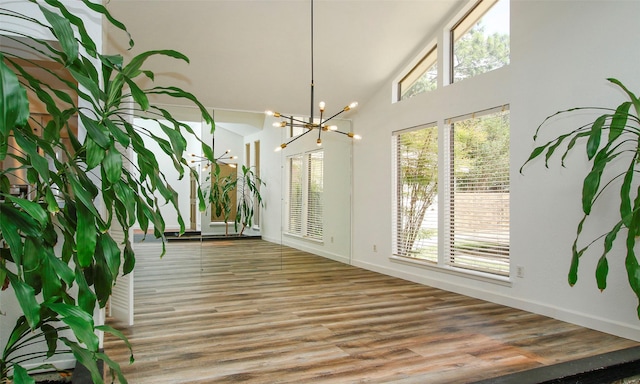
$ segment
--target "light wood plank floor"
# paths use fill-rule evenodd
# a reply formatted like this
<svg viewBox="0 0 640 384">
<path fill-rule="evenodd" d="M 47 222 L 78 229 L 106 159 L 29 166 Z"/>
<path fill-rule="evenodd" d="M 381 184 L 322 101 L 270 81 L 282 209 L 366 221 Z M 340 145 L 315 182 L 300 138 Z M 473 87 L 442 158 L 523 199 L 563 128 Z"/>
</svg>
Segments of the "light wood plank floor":
<svg viewBox="0 0 640 384">
<path fill-rule="evenodd" d="M 106 336 L 105 351 L 121 365 L 131 384 L 196 383 L 465 383 L 639 345 L 634 342 L 536 315 L 375 273 L 260 240 L 212 241 L 201 243 L 193 241 L 168 243 L 168 254 L 159 260 L 159 242 L 138 245 L 135 284 L 136 325 L 127 329 L 111 319 L 110 324 L 124 331 L 133 345 L 136 362 L 128 366 L 128 355 L 123 343 Z"/>
</svg>

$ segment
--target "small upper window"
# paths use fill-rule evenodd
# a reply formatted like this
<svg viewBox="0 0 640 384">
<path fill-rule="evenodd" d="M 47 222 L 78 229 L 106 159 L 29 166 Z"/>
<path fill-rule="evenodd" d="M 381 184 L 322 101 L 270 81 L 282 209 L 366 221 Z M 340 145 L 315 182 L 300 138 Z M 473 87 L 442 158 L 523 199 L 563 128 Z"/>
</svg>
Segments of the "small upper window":
<svg viewBox="0 0 640 384">
<path fill-rule="evenodd" d="M 398 82 L 398 100 L 404 100 L 421 93 L 437 89 L 437 78 L 438 74 L 437 69 L 437 47 L 435 46 Z"/>
<path fill-rule="evenodd" d="M 451 83 L 491 71 L 509 64 L 510 46 L 510 34 L 509 0 L 480 0 L 475 5 L 451 30 Z"/>
</svg>

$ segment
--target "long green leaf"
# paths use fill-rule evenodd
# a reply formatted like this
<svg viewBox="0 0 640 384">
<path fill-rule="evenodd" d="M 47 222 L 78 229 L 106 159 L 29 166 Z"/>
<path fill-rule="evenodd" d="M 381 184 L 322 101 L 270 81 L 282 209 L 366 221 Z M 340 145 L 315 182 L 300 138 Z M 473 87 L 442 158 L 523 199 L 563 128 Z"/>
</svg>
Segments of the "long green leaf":
<svg viewBox="0 0 640 384">
<path fill-rule="evenodd" d="M 29 376 L 27 370 L 18 364 L 14 364 L 13 366 L 14 372 L 13 383 L 16 384 L 35 384 L 35 379 Z"/>
<path fill-rule="evenodd" d="M 94 332 L 94 324 L 92 316 L 83 310 L 76 306 L 62 303 L 48 303 L 45 305 L 61 316 L 61 320 L 71 328 L 78 341 L 85 344 L 90 351 L 97 351 L 99 344 L 98 338 Z"/>
<path fill-rule="evenodd" d="M 622 134 L 626 125 L 628 119 L 631 102 L 624 102 L 618 106 L 612 118 L 609 131 L 609 136 L 608 140 L 610 144 L 612 142 L 616 139 Z"/>
<path fill-rule="evenodd" d="M 104 384 L 103 378 L 99 368 L 98 369 L 96 353 L 81 346 L 79 344 L 64 337 L 61 337 L 60 340 L 64 342 L 72 351 L 77 360 L 90 372 L 91 379 L 94 384 Z"/>
<path fill-rule="evenodd" d="M 110 235 L 106 234 L 101 234 L 99 238 L 99 243 L 101 247 L 106 263 L 112 276 L 116 277 L 119 273 L 121 260 L 121 252 L 117 244 Z"/>
<path fill-rule="evenodd" d="M 94 311 L 97 299 L 95 293 L 92 291 L 87 282 L 83 272 L 77 265 L 75 275 L 78 286 L 78 304 L 85 312 L 90 313 Z"/>
<path fill-rule="evenodd" d="M 92 264 L 97 242 L 97 234 L 94 214 L 82 204 L 77 204 L 77 224 L 76 235 L 77 253 L 79 266 L 83 268 L 87 267 Z"/>
<path fill-rule="evenodd" d="M 635 164 L 636 166 L 635 156 L 634 156 L 625 174 L 623 183 L 620 190 L 620 196 L 621 200 L 620 207 L 620 216 L 624 222 L 625 226 L 629 227 L 631 223 L 631 200 L 630 195 L 631 189 L 631 185 L 635 171 Z"/>
<path fill-rule="evenodd" d="M 602 134 L 602 128 L 607 119 L 607 115 L 600 115 L 594 122 L 591 128 L 590 133 L 586 147 L 587 154 L 589 161 L 593 158 L 597 152 L 599 147 Z"/>
<path fill-rule="evenodd" d="M 101 147 L 106 150 L 110 147 L 111 141 L 105 129 L 98 124 L 98 122 L 88 117 L 83 114 L 80 114 L 80 119 L 87 130 L 87 134 Z"/>
<path fill-rule="evenodd" d="M 27 122 L 29 114 L 29 104 L 26 91 L 19 83 L 18 79 L 14 72 L 4 63 L 4 57 L 0 51 L 0 133 L 4 138 L 8 138 L 11 130 L 16 126 L 24 126 Z M 0 160 L 4 159 L 3 155 Z"/>
<path fill-rule="evenodd" d="M 29 325 L 31 329 L 36 329 L 38 324 L 40 321 L 40 306 L 36 300 L 34 288 L 22 281 L 14 274 L 7 271 L 7 275 L 14 290 L 16 297 Z"/>
<path fill-rule="evenodd" d="M 34 219 L 43 227 L 48 223 L 49 216 L 44 208 L 39 204 L 26 199 L 15 197 L 13 197 L 8 200 L 14 203 L 21 207 L 28 215 Z"/>
<path fill-rule="evenodd" d="M 102 163 L 105 175 L 108 181 L 112 184 L 116 183 L 119 181 L 122 174 L 122 169 L 123 163 L 122 156 L 119 151 L 117 151 L 113 145 L 107 150 L 107 151 L 104 159 Z"/>
<path fill-rule="evenodd" d="M 86 137 L 85 144 L 86 157 L 86 161 L 87 169 L 90 170 L 95 168 L 102 162 L 105 157 L 106 153 L 105 149 L 99 145 L 90 137 Z"/>
<path fill-rule="evenodd" d="M 634 106 L 634 108 L 636 112 L 636 116 L 640 116 L 640 101 L 637 96 L 633 93 L 625 86 L 618 80 L 614 78 L 608 78 L 607 80 L 617 85 L 624 90 L 631 100 Z"/>
<path fill-rule="evenodd" d="M 598 288 L 602 291 L 606 289 L 607 283 L 606 281 L 609 270 L 608 261 L 604 254 L 598 261 L 595 274 Z"/>
<path fill-rule="evenodd" d="M 39 5 L 40 10 L 50 24 L 57 39 L 66 55 L 66 65 L 70 64 L 77 59 L 79 52 L 79 45 L 75 38 L 71 24 L 68 19 L 60 15 L 49 10 L 41 5 Z"/>
</svg>

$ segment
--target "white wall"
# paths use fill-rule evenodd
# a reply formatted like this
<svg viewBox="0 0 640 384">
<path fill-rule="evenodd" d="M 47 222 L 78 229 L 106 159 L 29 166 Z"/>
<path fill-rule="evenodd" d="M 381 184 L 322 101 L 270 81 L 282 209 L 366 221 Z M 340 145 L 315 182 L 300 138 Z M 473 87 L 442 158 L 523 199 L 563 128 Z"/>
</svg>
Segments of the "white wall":
<svg viewBox="0 0 640 384">
<path fill-rule="evenodd" d="M 567 283 L 571 246 L 581 214 L 580 197 L 581 181 L 588 169 L 581 155 L 571 157 L 565 170 L 556 165 L 547 171 L 540 161 L 528 167 L 523 176 L 517 172 L 533 148 L 532 136 L 536 127 L 548 115 L 571 106 L 600 105 L 617 106 L 625 96 L 605 81 L 606 77 L 617 77 L 634 90 L 640 89 L 636 66 L 640 53 L 635 47 L 640 39 L 640 32 L 636 27 L 636 18 L 640 11 L 640 2 L 618 1 L 543 1 L 513 0 L 511 6 L 511 64 L 504 68 L 397 103 L 391 104 L 391 80 L 371 99 L 361 103 L 362 108 L 354 120 L 355 128 L 364 134 L 363 143 L 354 148 L 354 211 L 353 264 L 410 280 L 550 316 L 640 341 L 640 324 L 636 312 L 637 300 L 629 287 L 623 265 L 624 253 L 618 249 L 610 258 L 609 286 L 602 294 L 595 285 L 594 266 L 599 254 L 593 252 L 583 257 L 578 284 L 572 288 Z M 524 268 L 524 278 L 513 277 L 506 285 L 392 261 L 392 174 L 391 135 L 393 131 L 436 121 L 443 127 L 443 119 L 502 105 L 511 104 L 511 264 Z M 614 206 L 597 210 L 597 221 L 610 219 L 608 212 L 618 209 Z M 552 133 L 573 122 L 568 119 L 548 130 Z M 606 232 L 607 226 L 588 231 L 592 234 Z M 442 33 L 438 38 L 439 44 L 443 41 Z"/>
<path fill-rule="evenodd" d="M 250 141 L 261 140 L 261 175 L 267 185 L 263 193 L 265 207 L 262 212 L 261 234 L 265 240 L 282 244 L 340 261 L 349 263 L 351 252 L 351 221 L 352 145 L 359 145 L 343 135 L 332 132 L 323 132 L 322 137 L 324 154 L 323 173 L 324 171 L 323 208 L 323 242 L 311 241 L 283 233 L 286 214 L 287 179 L 285 175 L 287 156 L 318 149 L 316 143 L 317 133 L 311 133 L 292 143 L 282 151 L 277 152 L 273 150 L 288 139 L 284 135 L 285 129 L 271 126 L 277 119 L 269 117 L 265 119 L 264 127 L 260 133 L 246 137 Z M 351 131 L 351 123 L 346 120 L 335 120 L 335 123 L 343 133 Z"/>
</svg>

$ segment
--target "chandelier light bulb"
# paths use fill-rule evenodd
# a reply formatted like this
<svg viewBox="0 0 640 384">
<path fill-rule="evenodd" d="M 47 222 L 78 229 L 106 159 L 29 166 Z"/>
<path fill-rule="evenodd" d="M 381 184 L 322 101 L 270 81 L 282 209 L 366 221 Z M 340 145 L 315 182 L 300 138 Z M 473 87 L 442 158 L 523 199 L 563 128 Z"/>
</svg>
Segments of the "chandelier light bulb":
<svg viewBox="0 0 640 384">
<path fill-rule="evenodd" d="M 327 127 L 329 129 L 327 130 L 334 131 L 335 131 L 339 128 L 335 125 L 331 125 Z"/>
<path fill-rule="evenodd" d="M 317 146 L 321 146 L 322 144 L 322 142 L 320 138 L 318 138 L 317 141 Z"/>
<path fill-rule="evenodd" d="M 357 107 L 358 105 L 358 103 L 354 101 L 355 102 L 353 102 L 344 108 L 344 111 L 348 111 L 352 109 Z"/>
<path fill-rule="evenodd" d="M 324 101 L 321 101 L 319 104 L 319 108 L 321 112 L 324 112 L 325 108 L 325 104 L 326 105 Z"/>
<path fill-rule="evenodd" d="M 282 122 L 275 122 L 272 124 L 274 127 L 278 127 L 278 128 L 287 126 L 285 121 L 280 121 Z"/>
</svg>

